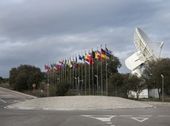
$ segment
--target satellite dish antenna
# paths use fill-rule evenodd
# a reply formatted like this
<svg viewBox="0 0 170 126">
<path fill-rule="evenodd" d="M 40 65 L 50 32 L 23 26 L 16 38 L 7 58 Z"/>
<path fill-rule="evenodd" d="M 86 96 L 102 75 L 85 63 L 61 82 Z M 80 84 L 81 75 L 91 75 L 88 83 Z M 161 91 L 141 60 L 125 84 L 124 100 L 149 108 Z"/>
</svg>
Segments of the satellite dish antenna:
<svg viewBox="0 0 170 126">
<path fill-rule="evenodd" d="M 163 46 L 163 42 L 159 44 L 159 45 L 155 50 L 151 41 L 147 35 L 139 28 L 137 28 L 135 29 L 134 38 L 134 43 L 137 50 L 135 53 L 134 53 L 129 57 L 125 60 L 125 63 L 128 69 L 129 68 L 132 72 L 132 74 L 136 74 L 139 78 L 142 74 L 142 72 L 144 68 L 144 66 L 148 61 L 157 60 L 160 56 L 161 51 Z M 158 55 L 156 52 L 157 51 L 160 50 Z"/>
</svg>

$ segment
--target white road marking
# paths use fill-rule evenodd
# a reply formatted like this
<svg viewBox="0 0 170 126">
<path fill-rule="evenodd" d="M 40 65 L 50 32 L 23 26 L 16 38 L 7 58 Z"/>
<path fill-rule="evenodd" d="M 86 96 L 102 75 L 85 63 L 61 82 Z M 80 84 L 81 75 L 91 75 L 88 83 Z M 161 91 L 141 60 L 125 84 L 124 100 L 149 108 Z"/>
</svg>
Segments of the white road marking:
<svg viewBox="0 0 170 126">
<path fill-rule="evenodd" d="M 108 125 L 112 126 L 116 126 L 112 124 L 111 120 L 114 116 L 115 118 L 115 115 L 83 115 L 81 116 L 86 117 L 94 119 L 99 120 L 103 122 Z"/>
<path fill-rule="evenodd" d="M 115 115 L 82 115 L 82 116 L 91 118 L 99 120 L 103 122 L 111 122 L 111 120 L 114 116 L 115 118 Z"/>
<path fill-rule="evenodd" d="M 0 98 L 0 101 L 4 103 L 8 103 L 6 101 Z"/>
<path fill-rule="evenodd" d="M 150 118 L 140 117 L 132 117 L 130 118 L 139 122 L 143 122 L 149 119 Z"/>
</svg>

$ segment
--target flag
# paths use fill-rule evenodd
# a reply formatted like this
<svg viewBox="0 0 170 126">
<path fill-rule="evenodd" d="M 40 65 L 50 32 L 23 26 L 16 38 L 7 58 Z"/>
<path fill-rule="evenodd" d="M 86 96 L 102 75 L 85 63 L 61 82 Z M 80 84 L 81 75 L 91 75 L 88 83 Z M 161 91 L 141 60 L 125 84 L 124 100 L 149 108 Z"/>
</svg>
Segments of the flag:
<svg viewBox="0 0 170 126">
<path fill-rule="evenodd" d="M 94 60 L 95 58 L 95 53 L 92 49 L 92 51 L 91 55 Z"/>
<path fill-rule="evenodd" d="M 69 69 L 70 68 L 74 67 L 73 66 L 71 60 L 71 58 L 68 62 Z"/>
<path fill-rule="evenodd" d="M 95 59 L 101 61 L 101 55 L 100 51 L 97 50 L 95 53 Z"/>
<path fill-rule="evenodd" d="M 85 59 L 86 63 L 91 64 L 89 65 L 94 64 L 93 57 L 92 59 L 92 54 L 90 53 L 85 55 Z"/>
<path fill-rule="evenodd" d="M 55 67 L 57 71 L 60 71 L 62 69 L 62 65 L 58 64 L 56 64 Z"/>
<path fill-rule="evenodd" d="M 82 60 L 83 58 L 83 57 L 79 55 L 79 60 Z"/>
<path fill-rule="evenodd" d="M 44 65 L 45 69 L 45 70 L 49 71 L 50 70 L 50 66 L 46 64 Z"/>
<path fill-rule="evenodd" d="M 85 60 L 85 56 L 83 54 L 82 59 L 84 62 Z"/>
<path fill-rule="evenodd" d="M 51 68 L 54 69 L 55 65 L 56 64 L 51 64 Z"/>
<path fill-rule="evenodd" d="M 73 69 L 77 68 L 78 66 L 77 62 L 77 58 L 76 56 L 74 60 L 74 57 L 73 60 L 71 62 Z"/>
<path fill-rule="evenodd" d="M 107 59 L 106 52 L 105 50 L 101 48 L 101 58 L 102 60 L 106 60 Z"/>
<path fill-rule="evenodd" d="M 110 58 L 112 54 L 112 51 L 111 51 L 106 48 L 105 47 L 105 51 L 108 58 L 109 57 Z"/>
<path fill-rule="evenodd" d="M 62 64 L 64 63 L 64 60 L 61 61 L 60 59 L 59 63 Z"/>
</svg>

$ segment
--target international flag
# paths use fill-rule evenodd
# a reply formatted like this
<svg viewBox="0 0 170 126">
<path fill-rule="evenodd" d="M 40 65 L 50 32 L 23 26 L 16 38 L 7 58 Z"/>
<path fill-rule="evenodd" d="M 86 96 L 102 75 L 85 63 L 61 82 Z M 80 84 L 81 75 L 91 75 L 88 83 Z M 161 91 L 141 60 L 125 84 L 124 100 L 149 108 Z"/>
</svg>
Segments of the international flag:
<svg viewBox="0 0 170 126">
<path fill-rule="evenodd" d="M 83 57 L 79 55 L 79 60 L 81 60 L 82 62 L 83 58 Z"/>
<path fill-rule="evenodd" d="M 51 64 L 51 67 L 53 70 L 56 64 Z"/>
<path fill-rule="evenodd" d="M 105 50 L 101 48 L 101 58 L 102 60 L 106 60 L 107 59 L 106 52 Z"/>
<path fill-rule="evenodd" d="M 95 58 L 95 51 L 92 50 L 92 51 L 91 55 L 94 60 Z"/>
<path fill-rule="evenodd" d="M 50 70 L 50 66 L 47 64 L 44 65 L 45 69 L 45 70 L 49 71 Z"/>
<path fill-rule="evenodd" d="M 58 64 L 56 64 L 55 67 L 57 71 L 61 71 L 62 67 L 62 65 Z"/>
<path fill-rule="evenodd" d="M 93 57 L 92 59 L 92 54 L 88 53 L 90 54 L 86 54 L 85 57 L 85 59 L 86 63 L 90 65 L 93 64 L 94 64 Z"/>
<path fill-rule="evenodd" d="M 73 66 L 71 60 L 72 59 L 68 60 L 67 64 L 69 68 L 72 68 Z"/>
<path fill-rule="evenodd" d="M 60 60 L 59 62 L 60 64 L 64 64 L 64 60 Z"/>
<path fill-rule="evenodd" d="M 106 48 L 105 47 L 105 51 L 108 58 L 109 57 L 110 58 L 112 54 L 112 51 L 111 51 Z"/>
<path fill-rule="evenodd" d="M 101 61 L 101 52 L 97 50 L 95 53 L 95 59 Z"/>
</svg>

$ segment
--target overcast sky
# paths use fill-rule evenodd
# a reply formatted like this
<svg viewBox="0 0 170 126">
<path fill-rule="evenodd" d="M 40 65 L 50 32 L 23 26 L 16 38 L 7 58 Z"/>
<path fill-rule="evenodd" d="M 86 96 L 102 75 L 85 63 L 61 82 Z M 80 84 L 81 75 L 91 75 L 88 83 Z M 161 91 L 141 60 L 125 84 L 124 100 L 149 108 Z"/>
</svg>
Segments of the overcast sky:
<svg viewBox="0 0 170 126">
<path fill-rule="evenodd" d="M 168 0 L 0 0 L 0 76 L 8 77 L 9 71 L 12 67 L 16 67 L 22 64 L 30 64 L 39 67 L 43 70 L 44 64 L 51 63 L 55 63 L 61 59 L 72 57 L 77 54 L 92 49 L 96 49 L 101 45 L 107 44 L 108 48 L 113 51 L 113 54 L 118 57 L 122 63 L 122 67 L 119 72 L 126 72 L 128 71 L 124 64 L 124 60 L 135 51 L 133 40 L 133 38 L 135 27 L 139 27 L 144 30 L 153 41 L 164 41 L 165 43 L 162 54 L 163 57 L 170 57 L 170 1 Z"/>
</svg>

